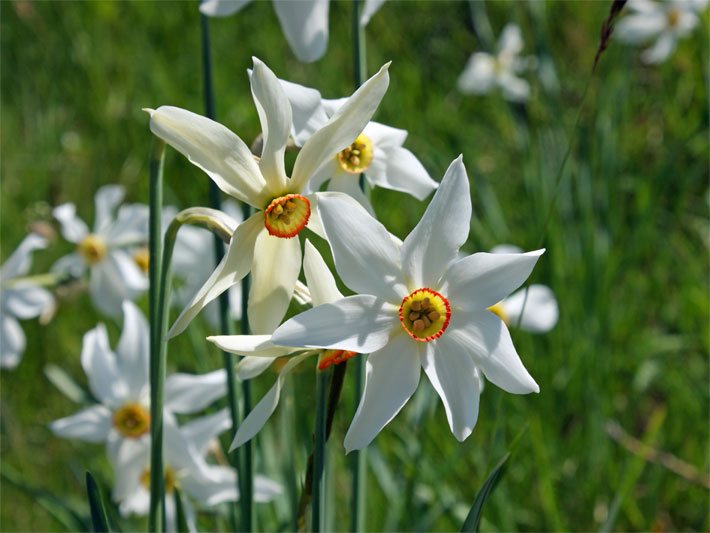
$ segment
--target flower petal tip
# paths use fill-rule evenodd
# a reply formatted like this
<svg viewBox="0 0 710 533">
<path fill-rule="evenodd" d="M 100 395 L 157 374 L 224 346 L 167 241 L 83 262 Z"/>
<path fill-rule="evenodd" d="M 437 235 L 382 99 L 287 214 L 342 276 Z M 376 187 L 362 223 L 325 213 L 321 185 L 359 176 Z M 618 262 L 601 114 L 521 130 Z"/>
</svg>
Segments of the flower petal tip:
<svg viewBox="0 0 710 533">
<path fill-rule="evenodd" d="M 157 111 L 151 108 L 149 108 L 145 107 L 147 108 L 142 108 L 142 112 L 143 111 L 147 113 L 152 117 L 152 115 Z"/>
</svg>

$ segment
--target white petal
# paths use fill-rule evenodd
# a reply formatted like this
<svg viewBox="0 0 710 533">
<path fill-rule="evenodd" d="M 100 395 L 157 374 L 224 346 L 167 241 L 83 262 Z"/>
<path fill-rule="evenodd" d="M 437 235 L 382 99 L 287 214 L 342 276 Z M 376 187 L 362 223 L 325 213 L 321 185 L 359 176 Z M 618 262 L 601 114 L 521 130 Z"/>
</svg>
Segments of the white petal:
<svg viewBox="0 0 710 533">
<path fill-rule="evenodd" d="M 247 145 L 236 135 L 223 125 L 204 117 L 180 108 L 169 106 L 161 106 L 157 111 L 150 110 L 150 128 L 153 133 L 164 140 L 184 155 L 194 164 L 200 168 L 226 193 L 257 208 L 263 207 L 270 199 L 266 189 L 266 184 L 257 164 Z"/>
<path fill-rule="evenodd" d="M 169 338 L 177 335 L 182 332 L 197 314 L 212 300 L 244 278 L 251 268 L 254 251 L 254 245 L 259 234 L 264 231 L 263 212 L 257 212 L 246 221 L 238 226 L 233 235 L 227 252 L 212 274 L 183 311 L 173 325 L 168 335 Z"/>
<path fill-rule="evenodd" d="M 236 480 L 236 473 L 232 468 L 223 466 L 207 465 L 207 476 L 191 476 L 181 481 L 185 492 L 202 505 L 209 507 L 214 506 L 227 501 L 237 501 L 239 496 Z"/>
<path fill-rule="evenodd" d="M 359 185 L 359 176 L 343 172 L 340 172 L 332 177 L 328 186 L 328 191 L 339 192 L 346 194 L 352 198 L 365 208 L 370 215 L 375 216 L 373 208 L 369 200 L 362 190 Z"/>
<path fill-rule="evenodd" d="M 260 430 L 275 410 L 278 404 L 280 393 L 285 377 L 300 363 L 312 354 L 303 354 L 289 359 L 280 372 L 276 382 L 267 393 L 252 410 L 239 427 L 229 450 L 230 452 L 237 448 L 254 437 Z"/>
<path fill-rule="evenodd" d="M 352 290 L 361 294 L 372 294 L 383 298 L 388 301 L 400 303 L 402 298 L 408 293 L 401 267 L 399 251 L 391 239 L 389 233 L 382 224 L 373 218 L 360 206 L 336 193 L 320 193 L 318 197 L 318 208 L 334 257 L 336 269 L 344 283 Z"/>
<path fill-rule="evenodd" d="M 130 204 L 123 205 L 119 208 L 116 216 L 116 220 L 105 228 L 104 233 L 105 238 L 111 247 L 125 247 L 139 245 L 147 245 L 148 237 L 149 209 L 147 205 L 141 204 Z"/>
<path fill-rule="evenodd" d="M 298 315 L 287 321 L 276 330 L 272 337 L 273 342 L 287 346 L 297 346 L 317 348 L 334 348 L 362 353 L 370 353 L 385 346 L 389 340 L 392 331 L 400 327 L 397 307 L 371 295 L 354 295 L 330 304 L 323 304 Z"/>
<path fill-rule="evenodd" d="M 42 237 L 35 234 L 31 234 L 26 236 L 15 251 L 13 252 L 0 269 L 0 276 L 3 280 L 7 280 L 16 277 L 22 276 L 28 273 L 31 266 L 31 254 L 34 250 L 46 248 L 48 242 Z"/>
<path fill-rule="evenodd" d="M 18 318 L 23 319 L 33 318 L 38 316 L 53 303 L 54 300 L 50 292 L 29 282 L 20 282 L 13 285 L 12 288 L 5 289 L 3 295 L 5 311 Z"/>
<path fill-rule="evenodd" d="M 276 345 L 271 340 L 271 335 L 222 335 L 207 337 L 207 340 L 213 342 L 221 349 L 228 352 L 240 355 L 267 358 L 279 357 L 291 353 L 294 349 Z"/>
<path fill-rule="evenodd" d="M 498 52 L 503 55 L 510 56 L 517 55 L 523 50 L 523 42 L 522 33 L 520 27 L 509 22 L 504 28 L 499 39 L 498 46 Z"/>
<path fill-rule="evenodd" d="M 640 44 L 650 39 L 661 32 L 666 27 L 666 18 L 663 12 L 658 11 L 653 13 L 635 14 L 630 15 L 623 18 L 615 25 L 614 36 L 621 41 L 632 44 Z"/>
<path fill-rule="evenodd" d="M 235 369 L 237 378 L 241 381 L 252 379 L 260 375 L 269 368 L 276 358 L 269 357 L 245 356 L 237 365 Z"/>
<path fill-rule="evenodd" d="M 225 17 L 233 14 L 239 11 L 253 0 L 203 0 L 200 4 L 199 8 L 201 13 L 208 16 L 219 17 Z"/>
<path fill-rule="evenodd" d="M 321 95 L 317 90 L 284 80 L 279 80 L 291 105 L 292 110 L 293 130 L 294 143 L 298 146 L 303 146 L 307 139 L 328 121 L 328 116 L 321 104 Z"/>
<path fill-rule="evenodd" d="M 366 364 L 366 380 L 362 398 L 344 440 L 346 453 L 363 448 L 369 444 L 386 424 L 390 422 L 406 403 L 415 391 L 418 385 L 420 374 L 419 350 L 423 348 L 403 332 L 392 338 L 390 342 L 380 350 L 369 354 Z"/>
<path fill-rule="evenodd" d="M 118 366 L 128 385 L 131 396 L 140 397 L 145 391 L 148 386 L 148 370 L 150 354 L 149 339 L 149 326 L 142 313 L 134 303 L 125 300 L 122 305 L 124 319 L 122 333 L 116 351 Z"/>
<path fill-rule="evenodd" d="M 328 40 L 328 22 L 329 0 L 273 0 L 275 10 L 285 36 L 297 58 L 304 62 L 312 62 L 321 58 L 326 51 Z"/>
<path fill-rule="evenodd" d="M 349 146 L 362 131 L 376 110 L 389 84 L 388 63 L 381 68 L 379 72 L 362 85 L 330 119 L 326 124 L 311 136 L 304 145 L 295 162 L 292 174 L 292 189 L 301 191 L 309 179 L 325 162 L 335 157 L 338 152 Z"/>
<path fill-rule="evenodd" d="M 61 228 L 61 233 L 66 240 L 73 243 L 77 243 L 89 233 L 89 229 L 83 220 L 76 216 L 76 208 L 74 204 L 70 203 L 65 203 L 53 209 L 53 216 L 59 221 Z"/>
<path fill-rule="evenodd" d="M 453 313 L 449 327 L 441 338 L 447 337 L 446 345 L 450 351 L 457 347 L 459 351 L 470 354 L 474 362 L 483 372 L 488 380 L 508 392 L 515 394 L 526 394 L 532 392 L 540 392 L 537 384 L 524 367 L 514 346 L 507 328 L 503 322 L 490 311 L 481 311 L 467 312 L 461 311 Z"/>
<path fill-rule="evenodd" d="M 527 100 L 530 94 L 530 84 L 525 80 L 516 76 L 511 72 L 504 72 L 498 76 L 498 82 L 503 92 L 503 95 L 507 100 L 515 102 L 523 102 Z"/>
<path fill-rule="evenodd" d="M 401 147 L 405 141 L 408 135 L 407 130 L 396 128 L 373 121 L 368 123 L 363 132 L 372 142 L 375 148 L 392 147 L 397 146 Z"/>
<path fill-rule="evenodd" d="M 256 475 L 254 481 L 254 501 L 258 503 L 263 503 L 271 501 L 283 493 L 283 488 L 279 483 L 260 475 Z"/>
<path fill-rule="evenodd" d="M 60 437 L 72 439 L 77 439 L 89 442 L 105 442 L 112 427 L 112 420 L 111 413 L 107 408 L 102 405 L 94 405 L 77 413 L 77 414 L 54 421 L 49 425 L 54 434 Z"/>
<path fill-rule="evenodd" d="M 343 296 L 338 289 L 333 275 L 320 254 L 312 243 L 308 240 L 305 241 L 305 253 L 303 263 L 304 272 L 314 307 L 326 303 L 332 303 L 343 298 Z"/>
<path fill-rule="evenodd" d="M 646 50 L 641 54 L 641 58 L 644 63 L 653 64 L 661 63 L 667 59 L 676 47 L 676 37 L 670 32 L 664 32 L 659 37 L 655 44 L 650 48 Z"/>
<path fill-rule="evenodd" d="M 116 359 L 109 346 L 107 333 L 103 323 L 99 325 L 85 334 L 83 338 L 81 357 L 82 366 L 88 378 L 90 388 L 95 397 L 107 405 L 114 407 L 119 407 L 128 396 L 128 387 L 116 364 Z"/>
<path fill-rule="evenodd" d="M 385 0 L 365 0 L 360 19 L 360 24 L 362 27 L 366 26 L 371 18 L 375 13 L 381 7 Z"/>
<path fill-rule="evenodd" d="M 54 273 L 67 273 L 72 276 L 78 278 L 82 276 L 86 269 L 86 265 L 81 257 L 76 253 L 72 253 L 62 257 L 54 263 L 50 270 Z"/>
<path fill-rule="evenodd" d="M 150 501 L 148 493 L 141 483 L 141 475 L 149 468 L 150 460 L 150 441 L 149 436 L 139 439 L 125 439 L 119 436 L 117 432 L 111 432 L 108 439 L 107 448 L 107 454 L 114 471 L 115 479 L 112 495 L 114 500 L 121 502 L 121 512 L 135 512 L 141 514 L 147 513 L 148 506 L 144 500 Z"/>
<path fill-rule="evenodd" d="M 416 227 L 405 239 L 402 248 L 402 266 L 408 281 L 414 288 L 429 287 L 436 287 L 449 264 L 457 258 L 459 248 L 465 243 L 468 236 L 472 211 L 468 178 L 460 155 L 449 167 L 437 191 Z"/>
<path fill-rule="evenodd" d="M 215 413 L 194 419 L 184 424 L 180 429 L 182 434 L 194 447 L 199 456 L 206 456 L 209 445 L 218 435 L 232 427 L 231 417 L 228 408 L 223 408 Z"/>
<path fill-rule="evenodd" d="M 102 312 L 110 316 L 116 317 L 120 316 L 122 302 L 126 299 L 132 299 L 142 292 L 147 289 L 148 281 L 144 274 L 124 250 L 112 250 L 105 260 L 91 267 L 91 274 L 89 290 L 94 305 Z"/>
<path fill-rule="evenodd" d="M 203 409 L 224 395 L 226 391 L 226 382 L 227 376 L 224 368 L 202 375 L 196 375 L 177 373 L 168 376 L 165 382 L 165 397 L 164 401 L 165 409 L 177 413 L 193 413 Z"/>
<path fill-rule="evenodd" d="M 380 187 L 404 192 L 413 196 L 419 200 L 422 200 L 438 187 L 438 183 L 431 178 L 426 170 L 413 153 L 403 147 L 388 147 L 384 152 L 386 159 L 386 165 L 381 168 L 379 166 L 377 172 L 368 172 L 367 176 L 372 183 Z"/>
<path fill-rule="evenodd" d="M 557 301 L 551 289 L 543 285 L 529 285 L 526 298 L 526 292 L 524 288 L 502 301 L 503 308 L 509 320 L 509 325 L 515 327 L 519 325 L 521 329 L 536 333 L 544 333 L 551 330 L 557 323 L 559 312 Z M 524 305 L 524 312 L 522 320 L 520 318 Z"/>
<path fill-rule="evenodd" d="M 299 238 L 281 238 L 270 235 L 266 232 L 261 232 L 255 243 L 248 311 L 250 329 L 257 334 L 267 334 L 273 332 L 281 322 L 288 308 L 301 269 L 302 259 Z"/>
<path fill-rule="evenodd" d="M 521 285 L 527 279 L 544 249 L 520 254 L 503 254 L 477 253 L 463 258 L 452 264 L 442 279 L 441 289 L 444 294 L 449 295 L 450 302 L 453 306 L 468 310 L 480 310 L 492 306 L 510 294 Z"/>
<path fill-rule="evenodd" d="M 456 342 L 451 342 L 445 332 L 443 336 L 428 344 L 422 354 L 422 365 L 433 386 L 442 400 L 450 428 L 457 440 L 463 441 L 470 435 L 477 421 L 479 404 L 480 388 L 480 380 L 475 366 L 469 353 L 463 350 Z"/>
<path fill-rule="evenodd" d="M 11 317 L 4 314 L 0 313 L 0 368 L 11 369 L 15 368 L 19 362 L 22 356 L 26 346 L 26 337 L 18 321 Z"/>
<path fill-rule="evenodd" d="M 123 201 L 125 194 L 125 188 L 119 185 L 107 185 L 100 188 L 96 193 L 94 198 L 95 202 L 94 233 L 100 233 L 106 229 L 113 219 L 113 212 L 119 204 Z"/>
<path fill-rule="evenodd" d="M 254 68 L 251 78 L 251 88 L 254 101 L 259 115 L 263 137 L 263 147 L 259 165 L 262 174 L 274 196 L 282 194 L 287 186 L 287 179 L 284 167 L 284 152 L 290 133 L 292 125 L 292 114 L 290 104 L 278 80 L 272 71 L 260 60 L 253 58 Z"/>
<path fill-rule="evenodd" d="M 477 52 L 470 57 L 464 70 L 458 80 L 458 87 L 461 92 L 473 94 L 483 94 L 488 92 L 493 88 L 495 81 L 495 60 L 491 55 L 481 52 Z"/>
</svg>

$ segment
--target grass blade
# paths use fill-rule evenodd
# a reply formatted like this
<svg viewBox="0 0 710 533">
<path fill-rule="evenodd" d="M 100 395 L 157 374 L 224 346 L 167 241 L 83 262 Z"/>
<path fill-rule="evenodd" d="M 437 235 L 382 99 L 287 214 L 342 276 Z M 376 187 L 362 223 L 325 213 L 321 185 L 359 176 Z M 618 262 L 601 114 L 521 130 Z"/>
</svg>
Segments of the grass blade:
<svg viewBox="0 0 710 533">
<path fill-rule="evenodd" d="M 86 486 L 91 516 L 93 531 L 103 533 L 110 531 L 108 520 L 104 506 L 100 488 L 89 471 L 86 471 Z"/>
<path fill-rule="evenodd" d="M 503 456 L 503 457 L 489 475 L 480 490 L 467 516 L 461 529 L 462 532 L 477 532 L 483 510 L 484 505 L 488 497 L 493 491 L 505 472 L 507 462 L 510 456 L 510 451 Z"/>
</svg>

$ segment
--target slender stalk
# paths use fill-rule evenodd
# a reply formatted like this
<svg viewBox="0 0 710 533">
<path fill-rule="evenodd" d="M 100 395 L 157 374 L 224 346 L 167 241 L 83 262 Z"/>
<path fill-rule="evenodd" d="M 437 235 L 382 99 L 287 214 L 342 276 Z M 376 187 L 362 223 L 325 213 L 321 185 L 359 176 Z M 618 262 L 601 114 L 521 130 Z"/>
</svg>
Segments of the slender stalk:
<svg viewBox="0 0 710 533">
<path fill-rule="evenodd" d="M 351 531 L 355 532 L 363 530 L 364 520 L 366 471 L 366 448 L 351 452 L 349 462 L 349 467 L 351 474 Z M 364 83 L 367 75 L 366 40 L 365 28 L 361 26 L 360 21 L 362 6 L 362 0 L 354 0 L 353 5 L 352 27 L 354 80 L 356 90 Z M 362 356 L 353 361 L 355 386 L 354 391 L 354 412 L 358 407 L 363 389 L 365 357 Z M 359 185 L 365 193 L 366 186 L 365 175 L 361 173 Z"/>
<path fill-rule="evenodd" d="M 240 494 L 241 531 L 253 531 L 253 484 L 251 443 L 247 444 L 230 456 L 230 462 L 239 472 L 236 483 Z M 249 399 L 249 384 L 246 380 L 241 388 L 245 407 L 240 414 L 237 393 L 237 387 L 233 369 L 234 359 L 231 354 L 222 351 L 223 364 L 227 374 L 227 399 L 229 406 L 232 424 L 232 435 L 236 430 L 246 414 L 250 410 Z M 203 66 L 203 90 L 206 116 L 213 120 L 216 115 L 212 76 L 211 52 L 208 17 L 201 15 L 201 42 Z M 233 333 L 229 316 L 229 294 L 225 291 L 219 298 L 220 331 L 224 334 Z M 215 183 L 210 180 L 209 190 L 210 206 L 215 209 L 221 209 L 221 200 L 219 190 Z M 220 262 L 224 254 L 224 245 L 217 235 L 214 236 L 215 265 Z M 232 506 L 231 513 L 232 527 L 237 529 L 236 509 Z M 242 305 L 242 325 L 246 314 L 246 306 Z M 245 280 L 243 290 L 248 291 Z M 242 326 L 242 333 L 247 333 Z"/>
<path fill-rule="evenodd" d="M 324 530 L 325 507 L 324 474 L 325 468 L 327 404 L 327 385 L 330 371 L 317 371 L 316 386 L 316 419 L 314 436 L 313 475 L 313 494 L 311 524 L 311 531 L 320 532 Z"/>
<path fill-rule="evenodd" d="M 150 354 L 151 443 L 149 530 L 155 532 L 163 530 L 162 509 L 164 509 L 164 491 L 162 431 L 163 386 L 165 378 L 165 353 L 162 347 L 162 336 L 163 328 L 159 320 L 159 292 L 161 261 L 161 225 L 163 169 L 165 149 L 165 143 L 155 137 L 149 162 L 149 282 Z"/>
</svg>

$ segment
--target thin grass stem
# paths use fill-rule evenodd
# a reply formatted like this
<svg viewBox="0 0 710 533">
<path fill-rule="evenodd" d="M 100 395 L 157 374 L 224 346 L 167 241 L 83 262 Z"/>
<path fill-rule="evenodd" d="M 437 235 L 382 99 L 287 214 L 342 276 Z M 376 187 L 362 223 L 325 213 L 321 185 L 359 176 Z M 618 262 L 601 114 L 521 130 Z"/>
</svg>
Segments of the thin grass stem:
<svg viewBox="0 0 710 533">
<path fill-rule="evenodd" d="M 316 386 L 316 419 L 314 435 L 313 488 L 311 527 L 312 533 L 324 531 L 325 507 L 325 492 L 324 475 L 326 464 L 325 448 L 326 444 L 327 398 L 328 381 L 331 371 L 317 371 Z"/>
</svg>

